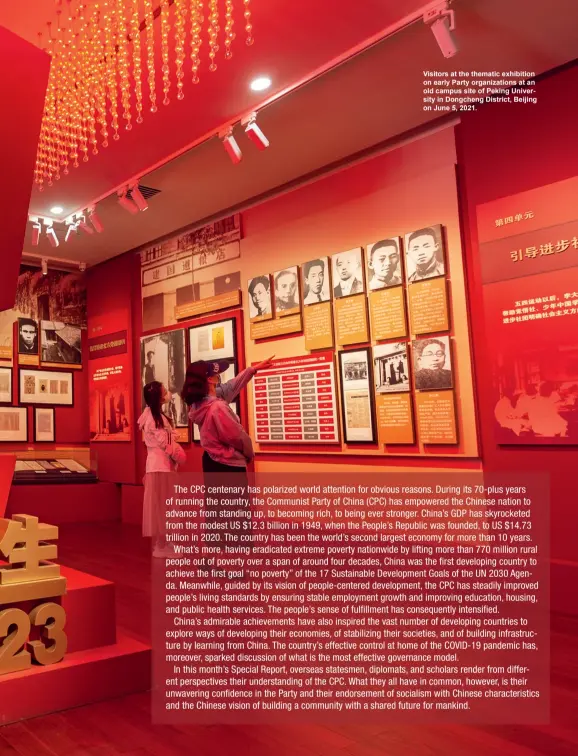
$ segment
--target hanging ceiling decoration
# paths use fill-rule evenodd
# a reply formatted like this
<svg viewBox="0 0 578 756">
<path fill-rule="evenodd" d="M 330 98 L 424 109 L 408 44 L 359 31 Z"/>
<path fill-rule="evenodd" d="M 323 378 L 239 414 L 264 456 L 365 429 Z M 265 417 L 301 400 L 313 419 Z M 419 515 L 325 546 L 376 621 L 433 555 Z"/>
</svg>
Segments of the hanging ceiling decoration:
<svg viewBox="0 0 578 756">
<path fill-rule="evenodd" d="M 234 38 L 235 6 L 242 7 L 247 45 L 254 44 L 250 0 L 188 0 L 160 0 L 159 7 L 153 8 L 153 0 L 105 0 L 93 5 L 75 0 L 56 0 L 58 21 L 55 29 L 49 22 L 47 35 L 39 34 L 41 45 L 51 56 L 52 60 L 35 171 L 35 182 L 41 190 L 69 173 L 69 166 L 78 167 L 80 159 L 87 163 L 90 153 L 97 155 L 100 147 L 107 148 L 110 139 L 119 140 L 121 129 L 132 130 L 133 121 L 143 123 L 143 111 L 148 107 L 151 113 L 157 112 L 159 98 L 165 106 L 170 104 L 171 90 L 176 89 L 176 99 L 183 100 L 186 77 L 197 83 L 202 62 L 201 49 L 204 42 L 208 48 L 209 71 L 215 71 L 217 55 L 223 43 L 225 59 L 231 59 Z M 155 63 L 159 47 L 162 64 L 162 93 L 157 91 Z M 155 30 L 155 19 L 160 18 L 159 28 Z M 224 4 L 224 27 L 221 8 Z"/>
</svg>

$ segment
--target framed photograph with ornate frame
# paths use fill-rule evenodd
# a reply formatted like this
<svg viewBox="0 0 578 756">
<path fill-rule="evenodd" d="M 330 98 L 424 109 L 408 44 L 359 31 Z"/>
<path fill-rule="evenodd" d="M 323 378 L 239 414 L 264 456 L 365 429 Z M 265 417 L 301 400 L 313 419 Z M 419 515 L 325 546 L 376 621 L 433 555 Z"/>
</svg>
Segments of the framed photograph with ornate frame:
<svg viewBox="0 0 578 756">
<path fill-rule="evenodd" d="M 24 368 L 19 369 L 19 403 L 23 405 L 74 406 L 74 378 L 72 372 L 58 371 L 49 371 Z"/>
<path fill-rule="evenodd" d="M 344 436 L 345 444 L 360 443 L 376 443 L 377 436 L 375 414 L 371 350 L 367 348 L 339 352 L 341 404 Z"/>
<path fill-rule="evenodd" d="M 12 404 L 12 368 L 2 366 L 0 369 L 0 404 Z"/>
<path fill-rule="evenodd" d="M 15 442 L 28 442 L 28 436 L 27 407 L 10 407 L 2 406 L 0 409 L 0 442 L 14 443 Z"/>
<path fill-rule="evenodd" d="M 51 407 L 34 407 L 34 443 L 55 443 L 55 410 Z"/>
</svg>

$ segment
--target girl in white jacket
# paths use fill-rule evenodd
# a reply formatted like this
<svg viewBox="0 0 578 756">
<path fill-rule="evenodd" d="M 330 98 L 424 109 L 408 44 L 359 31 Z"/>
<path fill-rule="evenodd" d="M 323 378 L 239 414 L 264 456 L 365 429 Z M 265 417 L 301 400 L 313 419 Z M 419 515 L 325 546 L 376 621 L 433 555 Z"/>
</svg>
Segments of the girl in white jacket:
<svg viewBox="0 0 578 756">
<path fill-rule="evenodd" d="M 153 537 L 153 556 L 162 558 L 173 554 L 173 548 L 165 542 L 165 502 L 172 494 L 171 486 L 172 476 L 166 474 L 175 472 L 180 464 L 184 463 L 186 459 L 184 451 L 176 439 L 176 433 L 169 418 L 162 412 L 162 405 L 170 401 L 172 397 L 161 382 L 154 381 L 144 386 L 144 398 L 147 406 L 138 421 L 139 428 L 143 433 L 143 438 L 147 448 L 146 470 L 144 480 L 143 525 L 143 537 Z"/>
</svg>

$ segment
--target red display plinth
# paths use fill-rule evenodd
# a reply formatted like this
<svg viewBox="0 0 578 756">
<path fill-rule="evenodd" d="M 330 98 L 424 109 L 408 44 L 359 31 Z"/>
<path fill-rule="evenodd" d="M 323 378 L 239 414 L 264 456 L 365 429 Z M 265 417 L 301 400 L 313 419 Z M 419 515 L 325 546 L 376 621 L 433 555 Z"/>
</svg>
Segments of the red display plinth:
<svg viewBox="0 0 578 756">
<path fill-rule="evenodd" d="M 65 629 L 68 640 L 67 654 L 62 662 L 44 667 L 35 665 L 26 671 L 0 676 L 0 725 L 55 712 L 149 689 L 151 680 L 151 648 L 118 632 L 116 626 L 114 583 L 67 567 L 61 566 L 61 575 L 67 579 L 67 594 L 55 600 L 65 608 L 67 617 Z M 27 611 L 43 600 L 15 605 Z"/>
</svg>

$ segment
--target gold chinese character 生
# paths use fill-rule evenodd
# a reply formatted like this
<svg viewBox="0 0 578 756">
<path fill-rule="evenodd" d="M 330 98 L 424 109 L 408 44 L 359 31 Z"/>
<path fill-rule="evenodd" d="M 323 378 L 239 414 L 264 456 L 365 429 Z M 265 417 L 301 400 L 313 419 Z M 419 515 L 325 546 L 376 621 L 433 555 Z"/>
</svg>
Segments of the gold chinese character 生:
<svg viewBox="0 0 578 756">
<path fill-rule="evenodd" d="M 11 519 L 0 519 L 0 553 L 8 560 L 8 565 L 0 567 L 0 604 L 58 596 L 65 593 L 66 580 L 60 576 L 60 566 L 48 560 L 57 558 L 57 545 L 46 541 L 55 541 L 58 537 L 58 527 L 40 523 L 37 517 L 25 515 L 16 515 Z"/>
</svg>

